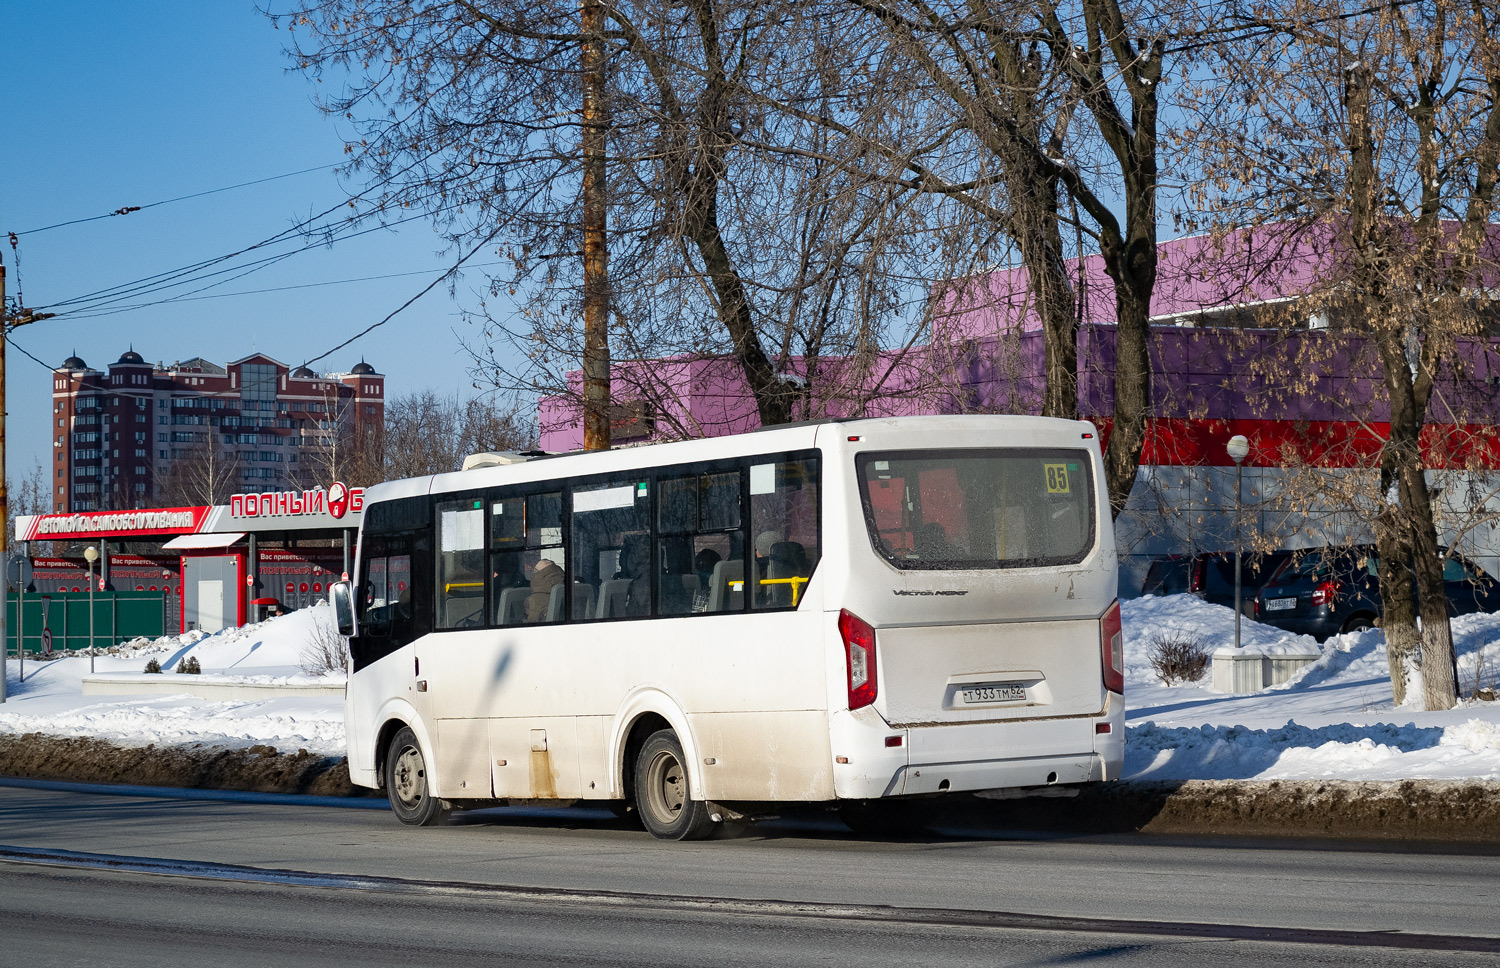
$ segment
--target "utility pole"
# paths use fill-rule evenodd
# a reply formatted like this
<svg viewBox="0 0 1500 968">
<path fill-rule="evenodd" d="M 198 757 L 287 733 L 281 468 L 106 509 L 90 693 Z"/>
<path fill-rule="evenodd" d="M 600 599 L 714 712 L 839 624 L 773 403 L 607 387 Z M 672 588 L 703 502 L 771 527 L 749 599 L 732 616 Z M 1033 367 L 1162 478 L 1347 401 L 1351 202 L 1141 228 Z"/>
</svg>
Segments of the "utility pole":
<svg viewBox="0 0 1500 968">
<path fill-rule="evenodd" d="M 6 301 L 6 269 L 0 256 L 0 563 L 4 563 L 8 574 L 8 526 L 9 516 L 7 483 L 5 469 L 5 360 L 6 338 L 10 329 L 49 317 L 54 314 L 32 313 L 18 306 L 15 315 L 9 313 Z M 0 605 L 0 703 L 6 702 L 7 696 L 6 674 L 8 667 L 7 609 L 9 590 L 5 587 L 5 598 Z M 18 638 L 17 649 L 19 659 L 24 644 Z M 0 587 L 8 586 L 7 582 L 0 582 Z M 18 613 L 21 600 L 18 594 Z"/>
<path fill-rule="evenodd" d="M 7 571 L 4 603 L 0 603 L 0 704 L 7 701 L 7 683 L 9 650 L 6 624 L 8 607 L 8 526 L 9 518 L 5 455 L 5 349 L 9 317 L 6 300 L 5 267 L 0 256 L 0 563 L 4 563 Z M 23 645 L 18 638 L 18 656 Z M 18 596 L 18 612 L 21 601 Z"/>
<path fill-rule="evenodd" d="M 583 357 L 583 397 L 584 449 L 608 450 L 611 442 L 610 411 L 610 355 L 608 337 L 609 291 L 607 270 L 606 147 L 609 122 L 604 90 L 605 68 L 604 16 L 602 0 L 581 0 L 582 67 L 582 123 L 581 132 L 584 284 L 583 289 L 584 340 Z"/>
</svg>

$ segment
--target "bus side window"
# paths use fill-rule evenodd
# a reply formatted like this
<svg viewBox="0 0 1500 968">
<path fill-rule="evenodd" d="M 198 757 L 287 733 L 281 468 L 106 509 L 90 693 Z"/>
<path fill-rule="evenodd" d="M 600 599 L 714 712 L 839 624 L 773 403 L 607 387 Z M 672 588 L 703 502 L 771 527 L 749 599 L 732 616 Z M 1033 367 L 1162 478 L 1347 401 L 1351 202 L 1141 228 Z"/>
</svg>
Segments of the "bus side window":
<svg viewBox="0 0 1500 968">
<path fill-rule="evenodd" d="M 715 568 L 744 545 L 738 530 L 742 527 L 741 502 L 742 472 L 733 470 L 661 480 L 657 523 L 659 572 L 657 615 L 664 616 L 682 615 L 712 610 L 728 610 L 735 599 L 725 595 L 722 588 L 719 597 L 712 596 Z M 718 569 L 721 583 L 726 570 Z"/>
<path fill-rule="evenodd" d="M 490 583 L 492 600 L 492 624 L 501 626 L 522 624 L 525 620 L 525 599 L 530 595 L 529 578 L 525 557 L 525 500 L 519 497 L 490 500 Z"/>
<path fill-rule="evenodd" d="M 413 541 L 410 535 L 374 537 L 368 540 L 368 557 L 362 559 L 360 582 L 360 633 L 350 644 L 355 669 L 360 669 L 417 638 L 418 608 L 413 599 L 416 589 L 413 579 Z"/>
<path fill-rule="evenodd" d="M 820 557 L 819 514 L 820 468 L 816 457 L 795 461 L 752 463 L 750 470 L 750 531 L 754 536 L 754 564 L 745 577 L 753 593 L 750 597 L 750 607 L 768 609 L 797 607 Z"/>
<path fill-rule="evenodd" d="M 573 490 L 571 516 L 574 611 L 576 617 L 591 619 L 611 619 L 650 615 L 652 580 L 650 529 L 650 482 L 627 481 Z M 593 600 L 591 613 L 579 615 L 579 596 Z"/>
<path fill-rule="evenodd" d="M 436 629 L 476 628 L 484 624 L 483 605 L 485 596 L 484 553 L 484 513 L 482 501 L 471 499 L 455 502 L 446 502 L 438 504 L 438 559 Z"/>
<path fill-rule="evenodd" d="M 388 590 L 387 581 L 388 558 L 383 556 L 369 558 L 365 563 L 365 579 L 363 586 L 362 614 L 360 624 L 363 635 L 386 636 L 390 634 L 390 606 L 393 599 Z"/>
</svg>

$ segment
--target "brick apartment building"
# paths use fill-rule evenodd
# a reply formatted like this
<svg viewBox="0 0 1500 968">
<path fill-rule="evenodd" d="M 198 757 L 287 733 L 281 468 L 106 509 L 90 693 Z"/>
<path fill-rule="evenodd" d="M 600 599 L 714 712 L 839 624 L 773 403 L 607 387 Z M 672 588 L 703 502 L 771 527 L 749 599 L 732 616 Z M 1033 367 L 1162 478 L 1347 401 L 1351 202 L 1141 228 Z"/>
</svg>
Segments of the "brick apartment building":
<svg viewBox="0 0 1500 968">
<path fill-rule="evenodd" d="M 101 372 L 74 355 L 53 372 L 53 513 L 215 503 L 229 493 L 277 491 L 326 485 L 354 455 L 379 455 L 384 424 L 384 377 L 363 361 L 347 372 L 317 373 L 306 367 L 291 368 L 262 353 L 221 365 L 197 358 L 165 365 L 148 363 L 133 348 Z"/>
</svg>

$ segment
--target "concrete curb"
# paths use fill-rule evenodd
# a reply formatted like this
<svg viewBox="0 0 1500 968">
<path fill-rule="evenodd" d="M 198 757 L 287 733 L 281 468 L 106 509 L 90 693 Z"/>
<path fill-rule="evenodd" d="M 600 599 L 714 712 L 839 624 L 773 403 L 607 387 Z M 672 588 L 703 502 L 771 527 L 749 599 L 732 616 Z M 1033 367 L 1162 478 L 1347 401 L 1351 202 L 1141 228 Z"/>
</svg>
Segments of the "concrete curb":
<svg viewBox="0 0 1500 968">
<path fill-rule="evenodd" d="M 1031 798 L 997 801 L 980 801 L 955 807 L 957 817 L 1023 829 L 1105 833 L 1136 831 L 1161 834 L 1407 840 L 1500 844 L 1500 782 L 1413 780 L 1380 782 L 1326 781 L 1189 781 L 1175 782 L 1125 782 L 1088 788 L 1074 798 Z"/>
<path fill-rule="evenodd" d="M 343 697 L 345 690 L 343 682 L 331 685 L 316 683 L 299 684 L 246 682 L 232 679 L 215 679 L 210 676 L 165 673 L 161 674 L 132 674 L 88 675 L 81 678 L 83 695 L 189 695 L 211 701 L 253 701 L 293 697 Z"/>
</svg>

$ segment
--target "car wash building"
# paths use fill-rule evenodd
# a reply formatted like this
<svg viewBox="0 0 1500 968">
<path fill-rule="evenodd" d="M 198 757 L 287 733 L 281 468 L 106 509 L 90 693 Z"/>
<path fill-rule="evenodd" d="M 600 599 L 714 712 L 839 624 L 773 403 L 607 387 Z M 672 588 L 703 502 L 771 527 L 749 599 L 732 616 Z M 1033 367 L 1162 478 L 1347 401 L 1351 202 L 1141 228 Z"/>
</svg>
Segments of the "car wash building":
<svg viewBox="0 0 1500 968">
<path fill-rule="evenodd" d="M 365 490 L 335 483 L 325 489 L 237 494 L 225 505 L 20 516 L 16 520 L 17 549 L 25 564 L 19 570 L 25 650 L 42 651 L 56 636 L 41 637 L 60 623 L 78 625 L 68 610 L 81 608 L 84 623 L 91 607 L 115 640 L 146 634 L 169 634 L 196 629 L 209 633 L 263 619 L 275 611 L 306 607 L 326 599 L 328 586 L 351 568 Z M 121 612 L 119 602 L 144 600 L 159 603 L 159 626 L 139 604 Z M 29 552 L 46 542 L 67 553 L 33 557 Z M 70 628 L 61 635 L 69 646 L 83 647 Z M 83 553 L 91 545 L 99 550 L 92 564 Z M 92 606 L 70 603 L 88 598 L 92 588 Z M 11 591 L 11 609 L 17 608 L 17 593 Z M 13 643 L 18 623 L 8 625 Z M 125 625 L 120 620 L 128 611 L 134 617 Z"/>
</svg>

